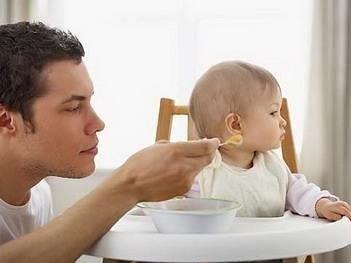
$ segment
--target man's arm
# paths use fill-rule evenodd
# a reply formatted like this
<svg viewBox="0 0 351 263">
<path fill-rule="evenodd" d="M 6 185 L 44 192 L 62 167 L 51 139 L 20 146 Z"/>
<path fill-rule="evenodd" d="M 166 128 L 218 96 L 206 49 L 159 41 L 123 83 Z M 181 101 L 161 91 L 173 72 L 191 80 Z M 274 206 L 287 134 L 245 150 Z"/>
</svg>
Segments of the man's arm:
<svg viewBox="0 0 351 263">
<path fill-rule="evenodd" d="M 115 180 L 108 180 L 101 185 L 90 194 L 76 203 L 75 205 L 56 218 L 47 225 L 35 231 L 16 240 L 6 243 L 0 247 L 0 262 L 73 262 L 90 246 L 103 234 L 108 231 L 111 227 L 120 217 L 134 206 L 137 202 L 133 193 L 130 182 L 123 180 L 123 171 L 118 171 L 115 176 L 121 176 Z"/>
<path fill-rule="evenodd" d="M 109 230 L 116 221 L 139 201 L 155 201 L 167 199 L 183 194 L 190 189 L 195 176 L 204 166 L 210 163 L 219 144 L 218 139 L 185 143 L 161 144 L 151 146 L 135 154 L 109 178 L 92 192 L 45 226 L 16 240 L 6 243 L 0 247 L 0 262 L 73 262 L 100 237 Z"/>
</svg>

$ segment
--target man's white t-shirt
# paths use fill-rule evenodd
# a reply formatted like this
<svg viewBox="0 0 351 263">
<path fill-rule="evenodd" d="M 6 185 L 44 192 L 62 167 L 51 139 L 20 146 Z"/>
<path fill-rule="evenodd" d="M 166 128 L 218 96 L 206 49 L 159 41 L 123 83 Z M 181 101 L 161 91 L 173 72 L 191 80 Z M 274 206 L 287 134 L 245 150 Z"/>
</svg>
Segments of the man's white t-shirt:
<svg viewBox="0 0 351 263">
<path fill-rule="evenodd" d="M 0 199 L 0 245 L 4 243 L 18 238 L 23 235 L 27 234 L 44 225 L 51 219 L 53 214 L 52 205 L 52 197 L 50 188 L 46 181 L 43 180 L 31 189 L 31 196 L 29 201 L 24 206 L 13 206 Z"/>
</svg>

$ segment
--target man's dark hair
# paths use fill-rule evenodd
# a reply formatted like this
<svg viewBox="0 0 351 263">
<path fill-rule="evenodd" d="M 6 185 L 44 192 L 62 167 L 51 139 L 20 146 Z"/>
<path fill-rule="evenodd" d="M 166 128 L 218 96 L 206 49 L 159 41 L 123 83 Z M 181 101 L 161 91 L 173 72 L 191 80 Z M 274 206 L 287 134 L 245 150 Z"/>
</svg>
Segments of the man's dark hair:
<svg viewBox="0 0 351 263">
<path fill-rule="evenodd" d="M 85 53 L 82 45 L 78 39 L 69 32 L 65 32 L 56 28 L 51 28 L 42 23 L 19 22 L 19 23 L 3 25 L 0 26 L 0 104 L 7 108 L 9 111 L 18 112 L 22 115 L 24 120 L 31 122 L 32 114 L 32 105 L 35 99 L 45 94 L 45 87 L 39 84 L 40 75 L 46 65 L 50 63 L 65 60 L 74 60 L 80 62 Z"/>
</svg>

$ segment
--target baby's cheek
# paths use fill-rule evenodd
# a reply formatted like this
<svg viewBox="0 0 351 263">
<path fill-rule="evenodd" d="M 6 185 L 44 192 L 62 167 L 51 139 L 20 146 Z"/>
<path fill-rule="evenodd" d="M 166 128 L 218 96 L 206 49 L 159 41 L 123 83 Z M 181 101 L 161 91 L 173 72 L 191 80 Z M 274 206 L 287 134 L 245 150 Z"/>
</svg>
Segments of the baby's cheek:
<svg viewBox="0 0 351 263">
<path fill-rule="evenodd" d="M 252 141 L 261 142 L 266 139 L 270 137 L 269 132 L 267 135 L 267 132 L 257 129 L 251 133 L 250 136 Z"/>
</svg>

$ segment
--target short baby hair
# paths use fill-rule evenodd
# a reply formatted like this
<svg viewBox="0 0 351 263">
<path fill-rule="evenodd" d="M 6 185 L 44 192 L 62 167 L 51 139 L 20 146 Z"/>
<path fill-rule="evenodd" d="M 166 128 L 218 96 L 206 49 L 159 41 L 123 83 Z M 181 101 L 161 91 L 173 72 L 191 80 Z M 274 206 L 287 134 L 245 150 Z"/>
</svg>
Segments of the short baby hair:
<svg viewBox="0 0 351 263">
<path fill-rule="evenodd" d="M 226 116 L 231 113 L 236 113 L 244 115 L 254 100 L 258 96 L 268 89 L 273 91 L 280 90 L 279 84 L 275 78 L 270 72 L 263 68 L 255 65 L 240 61 L 226 61 L 213 66 L 201 76 L 195 85 L 190 100 L 190 115 L 195 124 L 196 129 L 200 138 L 207 138 L 218 137 L 224 127 L 224 121 Z"/>
</svg>

